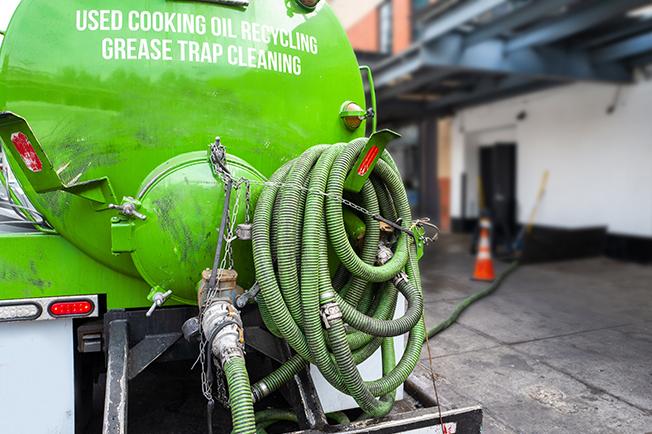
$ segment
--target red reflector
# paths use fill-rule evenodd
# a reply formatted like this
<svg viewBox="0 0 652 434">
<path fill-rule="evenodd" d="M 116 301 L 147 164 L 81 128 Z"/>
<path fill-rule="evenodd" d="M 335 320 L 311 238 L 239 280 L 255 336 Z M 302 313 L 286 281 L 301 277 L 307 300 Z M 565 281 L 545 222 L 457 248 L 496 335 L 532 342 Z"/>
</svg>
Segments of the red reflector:
<svg viewBox="0 0 652 434">
<path fill-rule="evenodd" d="M 365 175 L 368 170 L 375 159 L 379 152 L 379 148 L 374 145 L 368 151 L 358 169 L 357 173 L 361 176 Z"/>
<path fill-rule="evenodd" d="M 26 135 L 21 132 L 16 132 L 11 135 L 11 140 L 19 153 L 28 169 L 33 172 L 42 172 L 42 163 L 35 151 L 33 146 Z"/>
<path fill-rule="evenodd" d="M 89 300 L 78 300 L 74 301 L 69 301 L 53 302 L 49 307 L 49 313 L 53 316 L 83 316 L 92 313 L 95 304 Z"/>
</svg>

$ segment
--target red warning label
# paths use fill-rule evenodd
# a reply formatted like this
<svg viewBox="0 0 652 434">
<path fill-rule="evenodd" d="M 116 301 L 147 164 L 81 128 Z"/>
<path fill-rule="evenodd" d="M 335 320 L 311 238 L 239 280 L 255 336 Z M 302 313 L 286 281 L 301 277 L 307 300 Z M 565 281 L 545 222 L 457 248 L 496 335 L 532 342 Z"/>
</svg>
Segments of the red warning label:
<svg viewBox="0 0 652 434">
<path fill-rule="evenodd" d="M 21 132 L 16 132 L 11 135 L 11 141 L 21 156 L 27 168 L 33 172 L 40 172 L 42 169 L 42 163 L 27 136 Z"/>
<path fill-rule="evenodd" d="M 377 146 L 373 145 L 369 150 L 365 156 L 357 172 L 360 176 L 364 176 L 367 172 L 371 166 L 379 152 L 379 148 Z"/>
</svg>

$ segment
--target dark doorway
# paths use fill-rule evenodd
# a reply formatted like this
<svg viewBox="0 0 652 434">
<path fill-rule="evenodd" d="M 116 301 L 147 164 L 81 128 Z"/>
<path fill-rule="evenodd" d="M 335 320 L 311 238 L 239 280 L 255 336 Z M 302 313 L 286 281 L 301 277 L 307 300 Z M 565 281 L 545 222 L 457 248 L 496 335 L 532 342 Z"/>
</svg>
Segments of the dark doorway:
<svg viewBox="0 0 652 434">
<path fill-rule="evenodd" d="M 498 253 L 511 253 L 511 245 L 517 232 L 516 181 L 516 143 L 497 143 L 491 146 L 484 146 L 480 148 L 480 208 L 491 216 L 493 223 L 493 234 L 492 241 L 494 249 Z"/>
</svg>

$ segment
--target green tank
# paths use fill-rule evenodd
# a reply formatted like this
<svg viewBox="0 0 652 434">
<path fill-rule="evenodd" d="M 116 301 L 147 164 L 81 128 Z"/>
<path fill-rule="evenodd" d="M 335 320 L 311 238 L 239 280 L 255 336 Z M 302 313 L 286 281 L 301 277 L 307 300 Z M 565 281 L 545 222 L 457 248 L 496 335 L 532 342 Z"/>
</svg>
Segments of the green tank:
<svg viewBox="0 0 652 434">
<path fill-rule="evenodd" d="M 220 2 L 145 0 L 114 1 L 82 0 L 52 3 L 46 0 L 24 0 L 13 16 L 0 52 L 0 109 L 17 114 L 29 124 L 39 148 L 52 170 L 35 172 L 9 151 L 9 162 L 32 204 L 65 240 L 111 272 L 146 280 L 147 286 L 174 290 L 177 301 L 192 302 L 199 271 L 212 265 L 224 190 L 205 164 L 209 145 L 219 135 L 238 173 L 262 182 L 280 166 L 315 144 L 347 142 L 364 134 L 364 124 L 353 131 L 344 124 L 339 115 L 344 102 L 354 101 L 364 105 L 364 90 L 357 62 L 343 29 L 325 1 L 312 10 L 289 0 L 252 0 L 247 8 L 224 6 Z M 247 267 L 238 269 L 241 286 L 253 283 L 250 243 L 234 243 L 234 255 Z M 121 205 L 124 196 L 135 199 L 146 220 L 120 218 L 108 205 Z M 120 291 L 106 290 L 110 307 L 132 306 Z M 97 186 L 101 183 L 102 201 L 93 201 L 78 192 L 81 187 Z M 24 289 L 7 289 L 3 297 L 24 296 Z M 250 190 L 254 200 L 262 185 L 253 183 Z M 48 176 L 56 181 L 44 187 L 38 179 Z M 244 205 L 236 217 L 240 223 L 245 219 Z M 188 179 L 202 179 L 204 183 L 188 183 Z M 149 303 L 141 292 L 142 306 Z"/>
<path fill-rule="evenodd" d="M 106 357 L 104 433 L 126 433 L 127 381 L 161 357 L 201 359 L 202 392 L 207 399 L 208 432 L 216 399 L 231 413 L 233 433 L 255 434 L 279 419 L 279 412 L 259 412 L 285 384 L 296 389 L 291 419 L 311 428 L 327 425 L 324 402 L 329 413 L 358 407 L 372 418 L 386 416 L 401 396 L 402 385 L 418 363 L 425 335 L 424 306 L 418 262 L 427 241 L 423 220 L 414 220 L 399 170 L 385 147 L 398 135 L 390 130 L 376 131 L 373 81 L 367 67 L 371 107 L 367 107 L 361 71 L 346 34 L 325 0 L 70 0 L 23 0 L 11 21 L 0 51 L 0 136 L 9 164 L 30 204 L 9 187 L 10 200 L 0 202 L 23 216 L 35 232 L 0 234 L 0 322 L 67 318 L 66 354 L 74 342 L 80 353 L 105 351 Z M 105 368 L 101 357 L 76 366 L 75 376 L 82 379 Z M 374 118 L 371 137 L 365 137 L 369 118 Z M 178 342 L 181 332 L 194 349 Z M 169 299 L 175 302 L 153 314 Z M 77 403 L 93 402 L 80 396 Z"/>
</svg>

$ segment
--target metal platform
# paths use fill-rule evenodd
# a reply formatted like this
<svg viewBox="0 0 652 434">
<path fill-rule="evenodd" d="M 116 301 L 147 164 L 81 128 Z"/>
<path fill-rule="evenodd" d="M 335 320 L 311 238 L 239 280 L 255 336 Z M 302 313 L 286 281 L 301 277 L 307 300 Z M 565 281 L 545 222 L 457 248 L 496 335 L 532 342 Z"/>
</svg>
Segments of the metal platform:
<svg viewBox="0 0 652 434">
<path fill-rule="evenodd" d="M 180 331 L 183 321 L 196 314 L 196 308 L 178 307 L 156 311 L 154 322 L 144 316 L 144 311 L 128 311 L 120 310 L 110 311 L 103 317 L 107 359 L 107 369 L 103 426 L 103 434 L 122 434 L 127 432 L 128 419 L 129 383 L 155 361 L 164 359 L 169 360 L 193 357 L 192 346 L 182 339 Z M 385 433 L 443 433 L 480 434 L 482 425 L 482 408 L 472 407 L 440 413 L 433 407 L 392 415 L 383 418 L 358 421 L 345 425 L 329 425 L 307 368 L 281 389 L 280 393 L 298 416 L 299 433 L 360 433 L 364 432 Z M 244 320 L 249 349 L 279 361 L 289 357 L 290 351 L 286 344 L 257 326 L 256 314 Z M 83 335 L 77 339 L 83 341 Z M 441 426 L 442 421 L 446 429 Z"/>
</svg>

